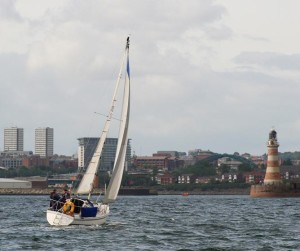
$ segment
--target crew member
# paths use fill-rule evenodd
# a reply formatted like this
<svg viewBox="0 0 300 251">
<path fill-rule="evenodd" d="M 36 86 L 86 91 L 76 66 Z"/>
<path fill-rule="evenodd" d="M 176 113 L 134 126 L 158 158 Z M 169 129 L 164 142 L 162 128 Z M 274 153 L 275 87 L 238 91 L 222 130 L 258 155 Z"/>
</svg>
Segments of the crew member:
<svg viewBox="0 0 300 251">
<path fill-rule="evenodd" d="M 71 196 L 70 197 L 70 193 L 66 187 L 64 190 L 63 198 L 65 202 L 68 198 L 69 200 Z"/>
<path fill-rule="evenodd" d="M 54 190 L 50 193 L 50 207 L 52 207 L 52 208 L 57 210 L 58 208 L 58 202 L 61 198 L 59 194 L 56 191 L 56 189 L 52 189 Z"/>
</svg>

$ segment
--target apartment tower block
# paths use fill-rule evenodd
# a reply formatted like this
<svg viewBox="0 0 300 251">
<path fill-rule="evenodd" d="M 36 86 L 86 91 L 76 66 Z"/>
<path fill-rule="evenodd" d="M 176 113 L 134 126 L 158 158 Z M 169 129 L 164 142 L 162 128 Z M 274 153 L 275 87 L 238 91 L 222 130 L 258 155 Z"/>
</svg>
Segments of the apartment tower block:
<svg viewBox="0 0 300 251">
<path fill-rule="evenodd" d="M 54 132 L 53 128 L 45 127 L 47 128 L 39 128 L 35 129 L 35 154 L 39 155 L 42 157 L 49 157 L 53 156 L 54 142 Z"/>
<path fill-rule="evenodd" d="M 23 151 L 24 139 L 24 132 L 23 128 L 12 127 L 10 128 L 5 128 L 4 131 L 4 151 Z"/>
</svg>

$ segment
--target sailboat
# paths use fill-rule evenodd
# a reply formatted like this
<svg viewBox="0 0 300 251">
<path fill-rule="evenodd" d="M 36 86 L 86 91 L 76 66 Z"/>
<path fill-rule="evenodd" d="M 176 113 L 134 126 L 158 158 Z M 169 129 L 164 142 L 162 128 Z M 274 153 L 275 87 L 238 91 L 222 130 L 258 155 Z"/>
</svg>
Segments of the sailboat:
<svg viewBox="0 0 300 251">
<path fill-rule="evenodd" d="M 126 152 L 128 140 L 128 131 L 130 108 L 130 79 L 129 56 L 129 36 L 126 42 L 125 50 L 117 82 L 114 91 L 109 112 L 100 137 L 92 158 L 81 180 L 76 192 L 76 196 L 72 196 L 70 199 L 66 200 L 64 204 L 59 205 L 59 200 L 46 210 L 47 220 L 50 225 L 60 226 L 77 225 L 100 225 L 105 223 L 110 211 L 109 204 L 116 200 L 120 188 L 125 162 Z M 113 170 L 110 181 L 104 195 L 103 201 L 91 201 L 91 197 L 93 190 L 93 186 L 97 173 L 104 144 L 108 134 L 113 116 L 114 109 L 116 105 L 118 91 L 122 85 L 120 84 L 123 72 L 125 69 L 125 78 L 123 88 L 123 99 L 121 111 L 121 116 L 119 124 L 119 131 L 117 147 Z M 88 195 L 87 198 L 80 197 L 83 195 Z M 124 69 L 125 64 L 126 68 Z"/>
</svg>

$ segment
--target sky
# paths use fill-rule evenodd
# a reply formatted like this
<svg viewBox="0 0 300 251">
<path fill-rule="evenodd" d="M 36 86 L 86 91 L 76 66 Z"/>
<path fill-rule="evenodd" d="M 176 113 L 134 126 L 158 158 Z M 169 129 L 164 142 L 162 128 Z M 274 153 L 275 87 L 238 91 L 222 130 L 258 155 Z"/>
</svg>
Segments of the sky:
<svg viewBox="0 0 300 251">
<path fill-rule="evenodd" d="M 249 153 L 257 156 L 265 153 L 269 131 L 274 127 L 277 132 L 281 152 L 300 150 L 300 14 L 300 2 L 296 0 L 283 1 L 279 0 L 188 0 L 133 0 L 129 1 L 115 0 L 0 0 L 0 7 L 0 143 L 0 150 L 3 150 L 3 138 L 4 128 L 15 126 L 24 128 L 24 150 L 34 150 L 34 130 L 39 127 L 54 127 L 54 153 L 69 155 L 77 153 L 79 137 L 99 137 L 105 118 L 98 113 L 107 114 L 113 89 L 116 82 L 127 36 L 130 34 L 131 100 L 131 113 L 129 131 L 133 153 L 139 156 L 151 155 L 158 151 L 174 151 L 187 152 L 194 149 L 210 150 L 219 153 Z"/>
</svg>

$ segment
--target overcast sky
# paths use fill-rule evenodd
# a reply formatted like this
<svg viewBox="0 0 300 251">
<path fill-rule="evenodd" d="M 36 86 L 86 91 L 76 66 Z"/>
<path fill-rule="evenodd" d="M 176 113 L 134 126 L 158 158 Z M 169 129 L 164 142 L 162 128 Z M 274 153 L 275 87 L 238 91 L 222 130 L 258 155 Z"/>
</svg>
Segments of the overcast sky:
<svg viewBox="0 0 300 251">
<path fill-rule="evenodd" d="M 77 153 L 78 137 L 99 137 L 104 122 L 103 117 L 93 112 L 106 113 L 116 80 L 127 35 L 131 34 L 130 56 L 132 97 L 129 136 L 132 140 L 132 150 L 138 155 L 151 155 L 159 150 L 174 150 L 186 152 L 195 148 L 221 153 L 245 152 L 255 155 L 265 154 L 269 130 L 273 127 L 277 130 L 280 146 L 279 151 L 300 151 L 300 14 L 300 2 L 296 0 L 242 0 L 176 0 L 135 0 L 129 1 L 101 0 L 0 0 L 0 7 L 0 130 L 1 150 L 3 150 L 3 132 L 6 127 L 16 126 L 24 128 L 24 150 L 34 150 L 34 131 L 36 127 L 54 127 L 54 153 L 70 155 Z"/>
</svg>

